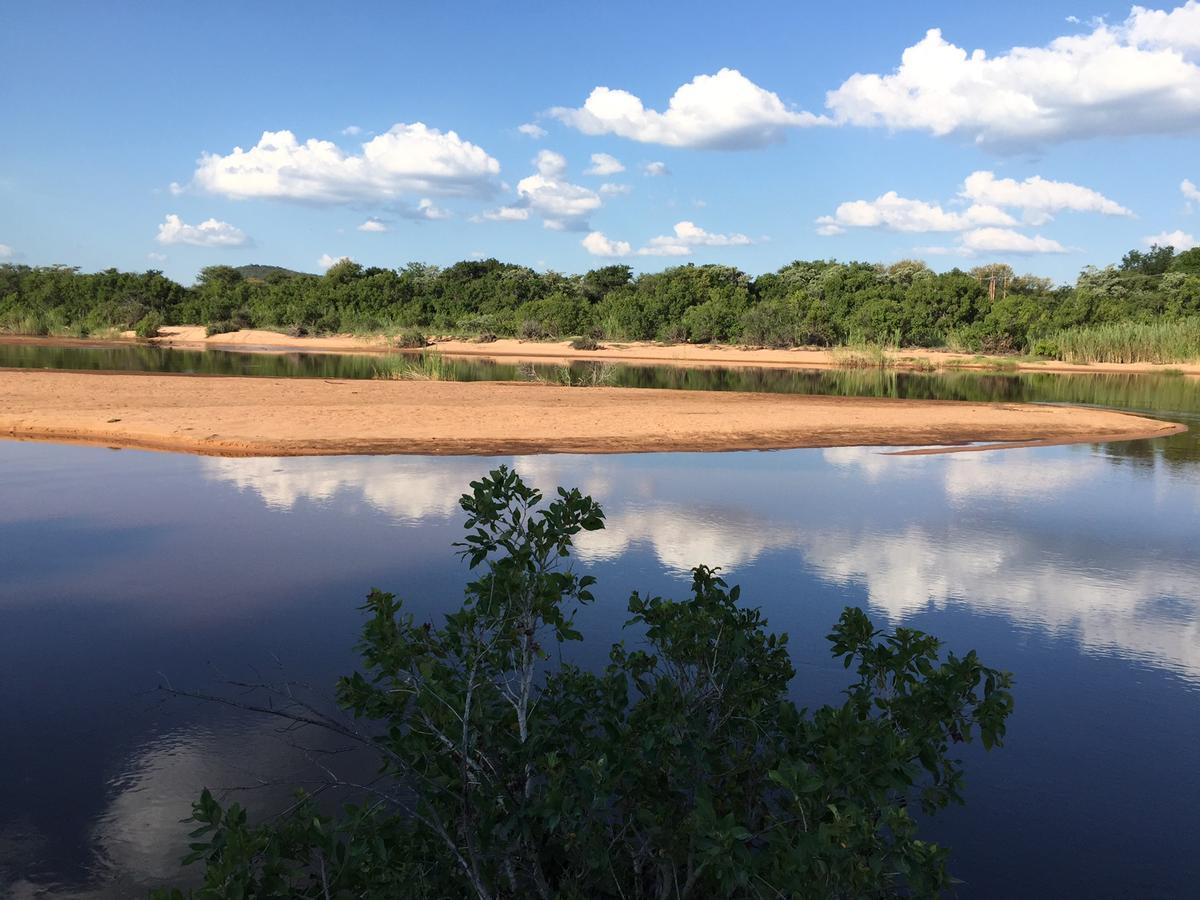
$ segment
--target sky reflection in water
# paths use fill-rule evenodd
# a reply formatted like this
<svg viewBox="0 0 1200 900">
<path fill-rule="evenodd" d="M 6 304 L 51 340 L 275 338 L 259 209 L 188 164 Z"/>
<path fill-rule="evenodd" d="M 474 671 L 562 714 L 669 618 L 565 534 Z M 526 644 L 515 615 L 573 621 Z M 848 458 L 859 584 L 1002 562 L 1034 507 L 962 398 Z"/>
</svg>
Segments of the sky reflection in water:
<svg viewBox="0 0 1200 900">
<path fill-rule="evenodd" d="M 864 604 L 878 620 L 924 628 L 1017 673 L 1018 706 L 1009 748 L 986 759 L 970 750 L 969 807 L 936 820 L 930 833 L 954 846 L 955 871 L 970 882 L 966 896 L 1179 894 L 1200 875 L 1191 847 L 1200 782 L 1191 751 L 1200 739 L 1200 566 L 1194 544 L 1200 517 L 1200 467 L 1109 448 L 1073 447 L 919 457 L 890 457 L 873 448 L 705 455 L 551 456 L 510 459 L 387 457 L 216 459 L 0 442 L 0 544 L 4 577 L 0 585 L 0 687 L 5 735 L 0 764 L 15 777 L 0 784 L 0 884 L 21 897 L 50 884 L 62 896 L 121 896 L 174 873 L 185 839 L 177 823 L 200 786 L 245 785 L 260 772 L 303 771 L 303 764 L 265 723 L 214 707 L 162 702 L 152 691 L 164 676 L 177 685 L 212 687 L 222 674 L 244 676 L 249 665 L 280 667 L 321 686 L 352 666 L 358 602 L 371 585 L 396 590 L 427 616 L 456 602 L 465 576 L 450 547 L 461 526 L 456 499 L 471 479 L 503 460 L 543 488 L 575 484 L 604 503 L 609 527 L 579 541 L 579 561 L 601 577 L 600 601 L 582 617 L 591 642 L 576 654 L 598 664 L 619 634 L 629 589 L 682 595 L 693 564 L 720 565 L 792 640 L 799 664 L 796 697 L 807 704 L 833 699 L 846 676 L 829 662 L 824 636 L 844 604 Z M 260 790 L 250 803 L 268 809 L 278 797 Z"/>
</svg>

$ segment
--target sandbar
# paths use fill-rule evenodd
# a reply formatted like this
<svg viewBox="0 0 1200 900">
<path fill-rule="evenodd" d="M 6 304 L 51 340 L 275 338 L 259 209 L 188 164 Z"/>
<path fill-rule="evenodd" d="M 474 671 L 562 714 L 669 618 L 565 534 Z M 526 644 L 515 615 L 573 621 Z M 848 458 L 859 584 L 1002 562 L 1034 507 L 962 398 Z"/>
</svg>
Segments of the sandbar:
<svg viewBox="0 0 1200 900">
<path fill-rule="evenodd" d="M 0 438 L 78 443 L 223 456 L 283 456 L 362 454 L 480 455 L 751 450 L 845 446 L 950 446 L 981 442 L 1036 445 L 1161 437 L 1184 430 L 1183 426 L 1115 411 L 1054 405 L 832 397 L 802 395 L 561 386 L 535 383 L 290 379 L 0 369 Z"/>
</svg>

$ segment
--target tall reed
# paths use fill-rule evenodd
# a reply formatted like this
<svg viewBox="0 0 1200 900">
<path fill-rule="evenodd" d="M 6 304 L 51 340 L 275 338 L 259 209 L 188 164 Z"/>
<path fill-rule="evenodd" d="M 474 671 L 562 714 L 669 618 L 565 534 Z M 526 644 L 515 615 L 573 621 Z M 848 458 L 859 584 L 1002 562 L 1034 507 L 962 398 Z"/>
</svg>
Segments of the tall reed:
<svg viewBox="0 0 1200 900">
<path fill-rule="evenodd" d="M 1073 328 L 1061 331 L 1039 342 L 1051 355 L 1070 363 L 1110 362 L 1115 363 L 1168 363 L 1200 361 L 1200 317 L 1170 321 L 1146 322 L 1129 322 Z"/>
</svg>

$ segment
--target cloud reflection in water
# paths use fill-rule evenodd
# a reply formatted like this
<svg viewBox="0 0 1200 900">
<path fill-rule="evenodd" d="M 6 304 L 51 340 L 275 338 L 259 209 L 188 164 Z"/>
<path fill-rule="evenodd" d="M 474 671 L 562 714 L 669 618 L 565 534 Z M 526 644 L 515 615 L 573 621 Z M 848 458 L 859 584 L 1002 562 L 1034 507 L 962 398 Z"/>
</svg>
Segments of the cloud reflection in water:
<svg viewBox="0 0 1200 900">
<path fill-rule="evenodd" d="M 1006 617 L 1018 625 L 1072 638 L 1091 651 L 1114 653 L 1200 679 L 1200 567 L 1180 515 L 1188 518 L 1200 494 L 1196 481 L 1165 471 L 1136 474 L 1172 483 L 1149 490 L 1128 490 L 1129 476 L 1081 447 L 917 457 L 886 456 L 876 447 L 732 455 L 719 467 L 698 455 L 679 455 L 670 467 L 648 456 L 543 456 L 507 460 L 542 489 L 577 485 L 603 502 L 608 528 L 579 539 L 579 557 L 585 562 L 610 562 L 635 549 L 649 549 L 666 571 L 681 575 L 700 562 L 734 573 L 758 564 L 785 583 L 790 569 L 799 564 L 830 584 L 859 586 L 872 609 L 894 621 L 949 604 Z M 457 458 L 205 459 L 206 476 L 257 492 L 272 508 L 289 508 L 305 500 L 325 501 L 340 493 L 352 495 L 404 523 L 452 517 L 465 484 L 495 461 Z"/>
</svg>

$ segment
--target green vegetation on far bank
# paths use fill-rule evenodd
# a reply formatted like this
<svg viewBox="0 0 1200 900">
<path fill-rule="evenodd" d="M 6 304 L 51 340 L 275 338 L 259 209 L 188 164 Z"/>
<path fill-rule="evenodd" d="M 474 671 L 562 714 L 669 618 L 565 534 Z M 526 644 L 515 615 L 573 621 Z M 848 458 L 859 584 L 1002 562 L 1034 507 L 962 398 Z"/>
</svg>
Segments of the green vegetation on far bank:
<svg viewBox="0 0 1200 900">
<path fill-rule="evenodd" d="M 363 332 L 455 334 L 489 340 L 499 336 L 742 344 L 769 347 L 944 347 L 972 353 L 1034 353 L 1062 358 L 1138 362 L 1184 362 L 1200 358 L 1200 247 L 1181 254 L 1157 247 L 1128 253 L 1117 266 L 1086 268 L 1071 287 L 995 265 L 936 273 L 920 261 L 908 260 L 888 265 L 800 260 L 757 278 L 725 265 L 687 265 L 635 276 L 627 265 L 611 265 L 578 275 L 543 272 L 494 260 L 466 261 L 444 268 L 414 263 L 398 269 L 369 268 L 345 259 L 320 276 L 265 266 L 212 266 L 202 270 L 194 287 L 182 286 L 156 271 L 83 273 L 71 268 L 0 265 L 0 331 L 83 336 L 133 329 L 143 336 L 166 324 L 201 324 L 212 334 L 257 326 L 297 334 Z"/>
</svg>

